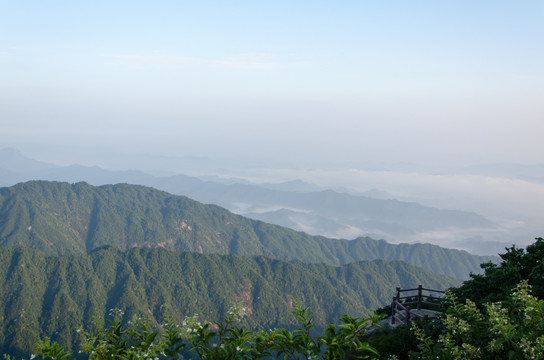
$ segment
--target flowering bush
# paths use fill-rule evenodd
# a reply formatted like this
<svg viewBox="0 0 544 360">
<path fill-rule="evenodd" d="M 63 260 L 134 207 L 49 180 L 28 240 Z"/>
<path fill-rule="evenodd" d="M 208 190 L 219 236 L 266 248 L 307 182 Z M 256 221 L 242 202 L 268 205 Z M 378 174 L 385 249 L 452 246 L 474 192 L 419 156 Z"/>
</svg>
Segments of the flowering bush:
<svg viewBox="0 0 544 360">
<path fill-rule="evenodd" d="M 540 300 L 532 295 L 527 281 L 521 281 L 513 291 L 509 299 L 505 301 L 484 304 L 483 309 L 478 309 L 474 302 L 468 299 L 465 304 L 460 304 L 450 295 L 451 306 L 447 314 L 443 317 L 442 322 L 445 328 L 444 332 L 434 339 L 428 335 L 418 326 L 414 325 L 412 329 L 419 341 L 419 352 L 412 353 L 411 359 L 544 359 L 544 300 Z"/>
</svg>

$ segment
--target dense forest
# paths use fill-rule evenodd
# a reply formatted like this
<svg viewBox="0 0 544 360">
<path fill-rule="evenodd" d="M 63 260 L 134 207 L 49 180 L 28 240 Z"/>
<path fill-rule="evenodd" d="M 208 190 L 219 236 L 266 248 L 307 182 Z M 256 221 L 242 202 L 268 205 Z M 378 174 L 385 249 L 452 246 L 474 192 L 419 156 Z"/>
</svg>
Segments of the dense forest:
<svg viewBox="0 0 544 360">
<path fill-rule="evenodd" d="M 0 249 L 0 281 L 3 285 L 0 301 L 2 305 L 0 321 L 0 341 L 5 351 L 30 350 L 34 342 L 47 335 L 56 341 L 71 345 L 75 339 L 73 329 L 80 326 L 89 327 L 94 316 L 103 319 L 111 308 L 121 308 L 128 317 L 146 315 L 156 324 L 162 321 L 164 305 L 170 308 L 180 323 L 185 316 L 198 313 L 209 319 L 223 318 L 230 306 L 241 300 L 246 304 L 248 315 L 242 324 L 251 329 L 293 326 L 295 319 L 291 316 L 293 298 L 313 309 L 315 327 L 323 329 L 327 322 L 333 322 L 343 314 L 358 317 L 365 315 L 372 309 L 382 306 L 396 286 L 409 286 L 415 283 L 424 283 L 434 287 L 451 286 L 459 283 L 455 279 L 439 276 L 402 262 L 388 262 L 381 260 L 354 263 L 338 267 L 321 264 L 307 264 L 300 262 L 287 262 L 261 257 L 244 257 L 233 255 L 208 255 L 159 249 L 133 249 L 123 252 L 110 246 L 85 255 L 54 257 L 37 250 L 21 249 L 14 250 Z"/>
</svg>

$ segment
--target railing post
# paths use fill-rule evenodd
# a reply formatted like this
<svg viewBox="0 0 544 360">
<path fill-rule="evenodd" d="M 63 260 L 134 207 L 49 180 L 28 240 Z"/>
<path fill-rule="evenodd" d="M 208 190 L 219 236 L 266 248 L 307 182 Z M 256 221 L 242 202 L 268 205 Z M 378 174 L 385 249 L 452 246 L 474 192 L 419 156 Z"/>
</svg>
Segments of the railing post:
<svg viewBox="0 0 544 360">
<path fill-rule="evenodd" d="M 417 310 L 421 310 L 422 296 L 422 285 L 419 285 L 418 288 L 418 295 Z"/>
<path fill-rule="evenodd" d="M 392 312 L 392 324 L 395 324 L 396 320 L 396 317 L 395 317 L 397 310 L 397 306 L 396 304 L 398 300 L 400 303 L 400 295 L 401 289 L 400 287 L 396 287 L 396 296 L 393 297 Z"/>
<path fill-rule="evenodd" d="M 395 324 L 395 320 L 396 306 L 396 298 L 394 295 L 393 299 L 391 307 L 392 307 L 392 314 L 391 323 L 394 324 Z"/>
<path fill-rule="evenodd" d="M 406 308 L 406 323 L 410 322 L 411 319 L 409 318 L 411 317 L 410 314 L 410 308 L 408 305 Z"/>
</svg>

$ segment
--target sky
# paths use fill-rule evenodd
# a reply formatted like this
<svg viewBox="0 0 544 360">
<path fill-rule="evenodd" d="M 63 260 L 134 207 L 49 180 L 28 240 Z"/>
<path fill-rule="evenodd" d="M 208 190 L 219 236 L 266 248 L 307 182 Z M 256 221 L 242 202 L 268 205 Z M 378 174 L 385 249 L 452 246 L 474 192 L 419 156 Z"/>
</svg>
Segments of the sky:
<svg viewBox="0 0 544 360">
<path fill-rule="evenodd" d="M 400 163 L 467 164 L 493 162 L 542 163 L 544 123 L 544 1 L 504 1 L 257 1 L 14 1 L 0 0 L 0 145 L 19 149 L 29 156 L 55 162 L 99 164 L 112 153 L 143 153 L 155 155 L 220 157 L 301 166 L 320 163 Z"/>
</svg>

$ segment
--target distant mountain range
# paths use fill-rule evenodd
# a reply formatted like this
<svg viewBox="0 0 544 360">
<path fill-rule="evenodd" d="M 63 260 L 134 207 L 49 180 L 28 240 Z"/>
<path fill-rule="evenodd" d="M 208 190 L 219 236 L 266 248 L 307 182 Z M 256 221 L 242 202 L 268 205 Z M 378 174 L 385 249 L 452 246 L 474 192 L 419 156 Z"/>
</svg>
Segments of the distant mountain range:
<svg viewBox="0 0 544 360">
<path fill-rule="evenodd" d="M 145 185 L 179 195 L 184 195 L 200 202 L 219 205 L 241 215 L 316 235 L 338 238 L 352 239 L 361 236 L 368 236 L 400 242 L 416 238 L 418 234 L 438 231 L 461 230 L 469 231 L 475 229 L 486 230 L 495 229 L 497 225 L 482 216 L 472 212 L 436 209 L 415 203 L 389 199 L 387 193 L 377 190 L 367 192 L 366 195 L 356 195 L 325 189 L 300 181 L 292 181 L 281 184 L 253 184 L 238 180 L 228 180 L 216 178 L 204 179 L 183 175 L 162 176 L 158 177 L 138 171 L 110 171 L 95 167 L 87 167 L 76 165 L 61 167 L 39 162 L 25 157 L 15 150 L 5 149 L 0 151 L 0 167 L 5 169 L 0 176 L 0 183 L 9 186 L 20 182 L 37 179 L 58 181 L 77 182 L 84 181 L 94 185 L 125 183 Z"/>
</svg>

